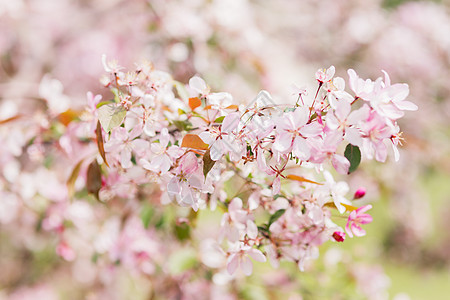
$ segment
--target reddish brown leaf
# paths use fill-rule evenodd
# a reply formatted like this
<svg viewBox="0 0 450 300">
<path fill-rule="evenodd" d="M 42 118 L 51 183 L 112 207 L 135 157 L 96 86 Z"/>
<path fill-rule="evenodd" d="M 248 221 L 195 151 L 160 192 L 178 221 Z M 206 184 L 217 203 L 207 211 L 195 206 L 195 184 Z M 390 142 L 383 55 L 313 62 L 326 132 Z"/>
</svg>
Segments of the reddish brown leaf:
<svg viewBox="0 0 450 300">
<path fill-rule="evenodd" d="M 87 171 L 87 175 L 86 184 L 88 192 L 94 194 L 97 199 L 99 200 L 99 192 L 102 186 L 102 184 L 101 169 L 95 158 L 90 164 Z"/>
<path fill-rule="evenodd" d="M 67 127 L 72 121 L 78 118 L 78 113 L 75 111 L 71 109 L 68 110 L 58 115 L 58 118 L 61 123 Z"/>
<path fill-rule="evenodd" d="M 324 184 L 320 183 L 304 178 L 304 177 L 292 174 L 288 175 L 287 174 L 287 178 L 293 180 L 301 182 L 306 182 L 315 184 L 319 185 L 323 185 Z"/>
<path fill-rule="evenodd" d="M 189 108 L 190 106 L 191 110 L 193 110 L 198 107 L 201 106 L 202 102 L 201 101 L 198 97 L 193 97 L 195 98 L 189 98 Z"/>
<path fill-rule="evenodd" d="M 66 183 L 68 191 L 69 198 L 72 198 L 73 194 L 74 194 L 75 188 L 74 188 L 76 180 L 78 177 L 84 158 L 77 163 L 71 173 L 71 174 Z"/>
<path fill-rule="evenodd" d="M 0 120 L 0 125 L 13 121 L 22 117 L 23 116 L 19 114 L 19 115 L 14 116 L 3 120 Z"/>
<path fill-rule="evenodd" d="M 182 142 L 181 147 L 185 147 L 190 148 L 201 150 L 206 150 L 208 149 L 208 145 L 204 143 L 202 139 L 197 135 L 193 134 L 186 134 L 183 139 Z"/>
<path fill-rule="evenodd" d="M 205 178 L 205 180 L 207 175 L 212 168 L 216 162 L 217 161 L 212 160 L 210 156 L 210 150 L 208 149 L 205 153 L 203 157 L 203 173 Z"/>
<path fill-rule="evenodd" d="M 231 105 L 225 108 L 228 109 L 238 110 L 240 108 L 236 105 Z"/>
<path fill-rule="evenodd" d="M 99 120 L 97 123 L 96 133 L 98 150 L 106 165 L 109 167 L 108 163 L 106 159 L 106 154 L 105 154 L 103 137 L 102 132 L 102 128 L 100 122 Z"/>
</svg>

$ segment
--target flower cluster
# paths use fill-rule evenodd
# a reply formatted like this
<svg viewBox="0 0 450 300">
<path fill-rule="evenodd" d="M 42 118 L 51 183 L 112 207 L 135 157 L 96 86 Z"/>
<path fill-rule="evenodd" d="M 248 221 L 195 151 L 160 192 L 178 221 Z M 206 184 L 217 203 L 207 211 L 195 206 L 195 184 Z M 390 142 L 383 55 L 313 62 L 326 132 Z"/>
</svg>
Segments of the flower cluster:
<svg viewBox="0 0 450 300">
<path fill-rule="evenodd" d="M 418 109 L 415 105 L 405 100 L 409 92 L 407 84 L 392 84 L 386 72 L 375 81 L 360 79 L 354 70 L 348 71 L 351 94 L 345 90 L 345 79 L 334 76 L 334 67 L 317 71 L 316 78 L 318 85 L 314 98 L 308 98 L 306 90 L 299 92 L 296 105 L 277 105 L 268 92 L 262 90 L 249 105 L 237 104 L 228 92 L 213 92 L 203 79 L 195 75 L 186 86 L 173 80 L 169 74 L 155 69 L 150 63 L 139 64 L 135 71 L 125 72 L 116 62 L 107 62 L 105 57 L 103 63 L 108 74 L 101 82 L 113 92 L 114 100 L 101 102 L 101 96 L 88 95 L 88 106 L 81 122 L 73 122 L 75 127 L 84 127 L 83 131 L 70 130 L 60 139 L 75 144 L 81 139 L 97 140 L 99 155 L 91 152 L 85 180 L 87 190 L 100 200 L 106 202 L 116 198 L 138 198 L 140 191 L 150 183 L 155 183 L 161 190 L 159 202 L 163 204 L 174 202 L 197 211 L 207 207 L 224 210 L 220 233 L 213 248 L 223 259 L 223 265 L 214 267 L 226 267 L 231 276 L 239 268 L 247 275 L 252 273 L 252 259 L 263 263 L 268 257 L 272 265 L 278 266 L 280 259 L 293 260 L 304 271 L 305 261 L 318 257 L 318 246 L 329 240 L 341 242 L 345 240 L 345 231 L 332 220 L 341 217 L 332 213 L 336 209 L 339 214 L 349 213 L 346 229 L 349 236 L 362 236 L 366 232 L 358 225 L 372 222 L 370 215 L 362 214 L 372 206 L 355 207 L 347 197 L 349 190 L 347 183 L 335 181 L 327 166 L 329 162 L 339 174 L 354 172 L 362 157 L 385 162 L 390 146 L 397 160 L 401 133 L 397 121 L 408 110 Z M 358 190 L 353 199 L 361 198 L 365 190 Z M 80 167 L 75 166 L 72 177 L 77 178 Z M 61 244 L 60 253 L 66 253 L 67 244 Z"/>
</svg>

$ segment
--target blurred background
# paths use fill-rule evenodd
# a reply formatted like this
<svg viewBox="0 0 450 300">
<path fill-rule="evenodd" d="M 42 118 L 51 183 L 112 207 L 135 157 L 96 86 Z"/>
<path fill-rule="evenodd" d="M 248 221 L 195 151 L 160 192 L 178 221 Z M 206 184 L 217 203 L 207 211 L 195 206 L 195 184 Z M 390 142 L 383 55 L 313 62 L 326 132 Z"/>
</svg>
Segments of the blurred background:
<svg viewBox="0 0 450 300">
<path fill-rule="evenodd" d="M 29 191 L 22 164 L 11 160 L 20 156 L 27 139 L 18 139 L 13 133 L 24 129 L 4 121 L 23 111 L 34 111 L 42 99 L 50 97 L 43 87 L 44 80 L 55 79 L 53 93 L 55 111 L 85 106 L 87 90 L 109 97 L 99 79 L 104 72 L 101 62 L 102 53 L 127 68 L 134 68 L 134 63 L 147 60 L 185 84 L 195 73 L 201 75 L 215 91 L 228 91 L 241 102 L 250 102 L 260 89 L 268 90 L 280 104 L 291 101 L 293 84 L 315 89 L 314 72 L 320 68 L 336 67 L 337 75 L 348 79 L 346 69 L 353 67 L 361 77 L 375 79 L 387 70 L 393 82 L 407 82 L 410 87 L 409 100 L 419 105 L 419 111 L 406 114 L 400 125 L 405 139 L 398 164 L 391 157 L 386 164 L 366 162 L 350 178 L 351 191 L 365 185 L 367 194 L 360 204 L 373 203 L 374 222 L 367 226 L 368 235 L 360 239 L 349 239 L 338 245 L 330 243 L 321 249 L 321 257 L 303 274 L 293 266 L 286 265 L 287 274 L 270 273 L 245 280 L 239 297 L 245 299 L 276 299 L 276 282 L 301 295 L 305 299 L 447 299 L 450 292 L 450 6 L 448 1 L 366 0 L 279 1 L 246 0 L 0 0 L 0 131 L 3 144 L 0 149 L 1 176 L 0 197 L 0 299 L 60 299 L 100 299 L 89 293 L 99 284 L 71 274 L 89 272 L 87 268 L 60 261 L 55 252 L 45 246 L 53 237 L 49 234 L 38 234 L 34 231 L 40 220 L 33 212 L 45 212 L 47 203 L 40 198 L 46 192 Z M 140 279 L 126 280 L 121 287 L 123 299 L 148 299 L 132 289 L 147 285 Z M 83 291 L 69 297 L 64 284 Z M 212 216 L 204 215 L 199 222 L 207 221 Z M 260 270 L 270 270 L 271 266 L 259 266 Z"/>
</svg>

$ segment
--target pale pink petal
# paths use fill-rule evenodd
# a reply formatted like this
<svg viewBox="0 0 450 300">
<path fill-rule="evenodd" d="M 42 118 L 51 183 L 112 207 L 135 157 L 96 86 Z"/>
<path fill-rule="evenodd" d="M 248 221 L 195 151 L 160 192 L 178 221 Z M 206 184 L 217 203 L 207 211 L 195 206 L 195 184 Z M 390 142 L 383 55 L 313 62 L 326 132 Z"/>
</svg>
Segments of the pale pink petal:
<svg viewBox="0 0 450 300">
<path fill-rule="evenodd" d="M 333 65 L 329 67 L 326 72 L 326 77 L 327 81 L 331 80 L 335 73 L 335 68 Z"/>
<path fill-rule="evenodd" d="M 210 150 L 210 156 L 213 161 L 217 161 L 218 160 L 223 156 L 225 148 L 224 150 L 224 147 L 223 142 L 220 140 L 216 140 L 211 146 L 209 150 Z"/>
<path fill-rule="evenodd" d="M 155 130 L 154 123 L 152 122 L 147 121 L 145 124 L 144 128 L 143 130 L 145 134 L 151 137 L 155 136 Z"/>
<path fill-rule="evenodd" d="M 227 263 L 227 270 L 230 275 L 233 275 L 238 267 L 239 259 L 238 255 L 234 253 L 229 256 Z"/>
<path fill-rule="evenodd" d="M 401 110 L 416 111 L 418 108 L 419 107 L 415 104 L 409 101 L 405 101 L 394 102 L 394 105 Z"/>
<path fill-rule="evenodd" d="M 360 132 L 357 128 L 347 128 L 345 132 L 345 139 L 351 144 L 360 147 L 362 147 L 362 143 L 363 141 Z"/>
<path fill-rule="evenodd" d="M 300 134 L 304 136 L 305 137 L 314 137 L 319 135 L 322 133 L 323 129 L 322 124 L 321 126 L 318 122 L 314 122 L 304 126 L 299 130 Z"/>
<path fill-rule="evenodd" d="M 340 131 L 330 131 L 332 132 L 328 132 L 324 140 L 324 145 L 326 149 L 331 149 L 329 150 L 335 152 L 336 149 L 338 145 L 342 142 L 343 138 L 343 133 Z"/>
<path fill-rule="evenodd" d="M 309 119 L 309 108 L 305 106 L 301 107 L 297 107 L 294 112 L 290 113 L 289 115 L 293 117 L 294 125 L 295 123 L 295 128 L 298 128 L 306 124 Z"/>
<path fill-rule="evenodd" d="M 194 206 L 195 202 L 195 198 L 193 194 L 191 189 L 184 183 L 182 183 L 181 186 L 182 186 L 181 195 L 181 202 L 180 204 L 188 206 L 192 206 L 193 209 L 196 210 Z"/>
<path fill-rule="evenodd" d="M 166 155 L 162 155 L 160 166 L 160 169 L 159 169 L 163 174 L 167 172 L 170 168 L 172 163 L 171 159 Z"/>
<path fill-rule="evenodd" d="M 150 149 L 150 144 L 148 141 L 141 139 L 136 139 L 131 142 L 133 146 L 133 148 L 136 152 L 140 153 L 145 152 L 149 147 Z"/>
<path fill-rule="evenodd" d="M 140 159 L 139 161 L 139 165 L 141 165 L 144 169 L 151 170 L 152 170 L 152 168 L 150 162 L 146 159 Z"/>
<path fill-rule="evenodd" d="M 278 176 L 273 180 L 272 189 L 272 194 L 275 195 L 279 194 L 281 187 L 281 182 L 279 177 Z"/>
<path fill-rule="evenodd" d="M 336 130 L 340 125 L 340 123 L 339 121 L 333 113 L 334 112 L 330 111 L 327 113 L 326 120 L 326 124 L 328 128 L 332 130 Z"/>
<path fill-rule="evenodd" d="M 351 106 L 349 102 L 345 101 L 339 101 L 335 110 L 336 115 L 338 119 L 342 121 L 346 119 L 349 114 L 351 110 Z"/>
<path fill-rule="evenodd" d="M 395 84 L 387 88 L 387 92 L 389 96 L 390 97 L 391 97 L 393 102 L 396 103 L 403 101 L 409 94 L 409 86 L 406 84 Z"/>
<path fill-rule="evenodd" d="M 350 220 L 348 221 L 347 222 L 347 223 L 345 227 L 345 229 L 347 233 L 350 238 L 353 238 L 353 234 L 350 228 L 350 224 L 351 224 Z"/>
<path fill-rule="evenodd" d="M 371 215 L 367 214 L 363 214 L 358 217 L 358 222 L 361 224 L 368 224 L 372 222 L 373 221 L 373 217 Z"/>
<path fill-rule="evenodd" d="M 240 265 L 241 269 L 246 276 L 250 276 L 252 274 L 253 266 L 253 265 L 249 257 L 245 256 L 241 256 L 240 263 Z"/>
<path fill-rule="evenodd" d="M 179 180 L 177 177 L 172 177 L 172 178 L 169 182 L 167 186 L 167 192 L 171 194 L 178 194 L 181 192 L 181 188 Z"/>
<path fill-rule="evenodd" d="M 122 150 L 121 154 L 120 159 L 121 166 L 124 168 L 128 168 L 132 167 L 131 156 L 131 151 L 129 148 L 126 147 Z"/>
<path fill-rule="evenodd" d="M 202 182 L 197 176 L 193 175 L 188 178 L 188 182 L 191 187 L 198 189 L 202 189 L 203 186 Z"/>
<path fill-rule="evenodd" d="M 353 69 L 349 69 L 347 72 L 349 76 L 349 83 L 350 89 L 356 93 L 357 86 L 357 82 L 359 78 L 355 71 Z"/>
<path fill-rule="evenodd" d="M 150 167 L 150 170 L 157 172 L 165 173 L 169 170 L 171 165 L 171 161 L 167 156 L 163 154 L 155 157 L 152 159 Z"/>
<path fill-rule="evenodd" d="M 260 250 L 252 248 L 253 249 L 248 250 L 248 252 L 247 252 L 255 261 L 262 262 L 266 262 L 266 257 Z"/>
<path fill-rule="evenodd" d="M 385 161 L 387 157 L 387 149 L 386 145 L 382 142 L 380 142 L 375 145 L 376 148 L 375 149 L 376 152 L 375 155 L 376 160 L 380 162 L 385 162 Z"/>
<path fill-rule="evenodd" d="M 363 206 L 357 209 L 356 212 L 358 214 L 362 214 L 371 209 L 372 209 L 372 205 L 370 204 Z"/>
<path fill-rule="evenodd" d="M 347 119 L 347 122 L 352 125 L 357 124 L 362 121 L 367 119 L 369 117 L 370 111 L 370 107 L 366 104 L 361 107 L 361 108 L 350 113 Z"/>
<path fill-rule="evenodd" d="M 307 143 L 306 140 L 300 137 L 296 137 L 294 141 L 292 152 L 294 156 L 302 160 L 308 160 L 310 157 L 311 156 L 310 151 L 310 147 Z"/>
<path fill-rule="evenodd" d="M 137 124 L 139 125 L 134 126 L 132 130 L 130 132 L 128 138 L 130 140 L 132 140 L 139 136 L 140 136 L 143 131 L 143 128 L 141 124 Z"/>
<path fill-rule="evenodd" d="M 185 155 L 182 158 L 180 162 L 181 170 L 186 174 L 190 174 L 194 172 L 198 169 L 198 162 L 197 158 L 194 153 L 190 152 Z"/>
<path fill-rule="evenodd" d="M 342 202 L 340 202 L 338 197 L 334 197 L 333 200 L 334 203 L 340 214 L 343 214 L 346 210 L 346 208 L 340 203 Z"/>
<path fill-rule="evenodd" d="M 243 205 L 243 203 L 241 199 L 236 197 L 230 203 L 228 207 L 229 209 L 229 211 L 236 211 L 242 209 Z"/>
<path fill-rule="evenodd" d="M 251 220 L 247 220 L 247 234 L 249 238 L 254 239 L 257 237 L 258 233 L 258 229 L 255 223 Z"/>
<path fill-rule="evenodd" d="M 160 145 L 165 148 L 166 148 L 168 144 L 170 139 L 170 134 L 169 136 L 168 130 L 167 128 L 163 128 L 161 131 L 160 138 L 159 137 Z"/>
<path fill-rule="evenodd" d="M 345 88 L 345 80 L 343 78 L 339 77 L 335 77 L 333 80 L 333 84 L 338 90 L 343 91 Z"/>
<path fill-rule="evenodd" d="M 343 174 L 347 174 L 350 166 L 350 163 L 347 158 L 341 155 L 335 154 L 332 157 L 332 164 L 338 173 Z"/>
<path fill-rule="evenodd" d="M 351 225 L 351 229 L 354 235 L 358 237 L 362 237 L 362 236 L 366 235 L 366 231 L 363 229 L 358 225 L 354 223 Z"/>
<path fill-rule="evenodd" d="M 215 140 L 211 134 L 210 132 L 203 132 L 198 135 L 203 141 L 205 143 L 209 145 L 210 144 Z"/>
<path fill-rule="evenodd" d="M 255 191 L 249 196 L 248 201 L 249 208 L 250 210 L 254 210 L 259 207 L 260 203 L 260 193 L 257 191 Z"/>
<path fill-rule="evenodd" d="M 396 145 L 393 143 L 392 142 L 392 146 L 394 154 L 394 158 L 396 162 L 398 162 L 400 158 L 400 154 L 398 149 Z"/>
<path fill-rule="evenodd" d="M 262 171 L 267 173 L 267 169 L 268 171 L 269 169 L 267 166 L 266 160 L 264 156 L 264 152 L 260 150 L 257 156 L 257 160 L 258 168 Z"/>
<path fill-rule="evenodd" d="M 189 86 L 194 90 L 200 94 L 203 94 L 207 92 L 207 86 L 204 80 L 196 75 L 189 80 Z"/>
<path fill-rule="evenodd" d="M 236 112 L 228 115 L 224 118 L 221 131 L 227 133 L 228 133 L 236 129 L 239 124 L 240 120 L 240 114 L 237 112 Z"/>
<path fill-rule="evenodd" d="M 387 72 L 384 70 L 381 71 L 384 73 L 385 77 L 385 86 L 389 86 L 391 85 L 391 81 L 389 76 Z"/>
<path fill-rule="evenodd" d="M 275 143 L 274 141 L 273 148 L 276 150 L 282 153 L 283 153 L 287 152 L 290 148 L 292 144 L 292 134 L 291 134 L 287 132 L 286 133 L 282 133 L 276 136 Z"/>
</svg>

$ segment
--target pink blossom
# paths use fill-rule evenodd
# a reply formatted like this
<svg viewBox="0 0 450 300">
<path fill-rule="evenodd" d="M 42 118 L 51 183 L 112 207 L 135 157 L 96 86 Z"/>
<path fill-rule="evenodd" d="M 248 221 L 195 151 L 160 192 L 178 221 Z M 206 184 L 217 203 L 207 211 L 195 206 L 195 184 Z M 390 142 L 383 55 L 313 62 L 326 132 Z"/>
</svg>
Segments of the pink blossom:
<svg viewBox="0 0 450 300">
<path fill-rule="evenodd" d="M 142 131 L 142 126 L 135 126 L 131 132 L 128 132 L 126 128 L 120 127 L 113 129 L 110 140 L 106 142 L 104 146 L 106 152 L 112 153 L 120 155 L 119 159 L 120 163 L 123 168 L 131 168 L 132 166 L 131 157 L 132 159 L 132 153 L 136 154 L 141 157 L 149 146 L 149 142 L 143 139 L 138 138 Z"/>
<path fill-rule="evenodd" d="M 365 214 L 366 211 L 372 208 L 372 205 L 367 205 L 359 208 L 351 212 L 348 218 L 348 220 L 345 228 L 347 233 L 351 238 L 354 235 L 358 237 L 364 236 L 367 232 L 363 229 L 362 229 L 360 225 L 365 224 L 371 223 L 373 220 L 372 216 L 368 214 Z"/>
<path fill-rule="evenodd" d="M 330 81 L 333 77 L 335 73 L 335 67 L 333 66 L 331 66 L 327 69 L 319 69 L 315 74 L 316 78 L 320 83 L 324 83 Z"/>
<path fill-rule="evenodd" d="M 238 112 L 227 115 L 223 120 L 222 124 L 219 128 L 211 127 L 206 131 L 199 134 L 199 136 L 205 143 L 209 145 L 211 159 L 215 161 L 219 160 L 223 155 L 231 151 L 235 151 L 235 148 L 240 149 L 238 142 L 232 132 L 239 126 L 240 116 Z"/>
<path fill-rule="evenodd" d="M 180 147 L 176 146 L 171 146 L 167 148 L 169 142 L 170 136 L 168 132 L 167 128 L 163 128 L 160 135 L 159 143 L 153 143 L 150 145 L 151 151 L 154 155 L 150 163 L 147 159 L 141 159 L 140 162 L 143 168 L 156 172 L 160 172 L 163 174 L 169 171 L 174 159 L 175 159 L 182 155 L 183 151 Z"/>
<path fill-rule="evenodd" d="M 320 124 L 316 122 L 313 122 L 308 124 L 310 112 L 307 107 L 298 107 L 295 111 L 286 113 L 277 119 L 276 124 L 277 135 L 274 143 L 273 148 L 283 154 L 290 152 L 292 150 L 293 155 L 302 160 L 308 160 L 310 157 L 310 145 L 307 140 L 307 138 L 313 138 L 318 136 L 322 132 L 322 128 Z"/>
<path fill-rule="evenodd" d="M 175 175 L 169 182 L 167 186 L 167 191 L 170 197 L 174 197 L 179 204 L 185 206 L 191 206 L 196 212 L 199 207 L 198 202 L 199 198 L 198 194 L 202 189 L 203 185 L 201 180 L 196 173 L 198 169 L 198 162 L 196 157 L 194 153 L 189 152 L 181 158 L 179 167 L 175 170 Z"/>
<path fill-rule="evenodd" d="M 263 253 L 259 250 L 248 246 L 241 246 L 238 250 L 232 251 L 230 256 L 228 257 L 227 264 L 227 270 L 230 275 L 233 275 L 238 268 L 240 268 L 246 276 L 251 275 L 253 270 L 253 265 L 250 259 L 250 257 L 259 262 L 265 262 L 266 258 Z"/>
</svg>

